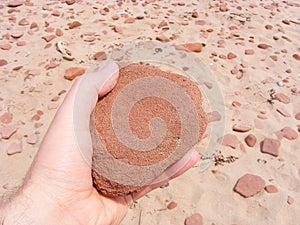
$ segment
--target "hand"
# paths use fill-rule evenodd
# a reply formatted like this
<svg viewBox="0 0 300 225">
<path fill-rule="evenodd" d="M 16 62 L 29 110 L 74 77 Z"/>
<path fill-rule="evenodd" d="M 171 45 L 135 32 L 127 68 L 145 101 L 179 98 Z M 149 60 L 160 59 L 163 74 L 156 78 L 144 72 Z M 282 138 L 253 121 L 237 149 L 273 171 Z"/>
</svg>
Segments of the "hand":
<svg viewBox="0 0 300 225">
<path fill-rule="evenodd" d="M 78 148 L 76 140 L 73 133 L 73 109 L 75 98 L 80 82 L 85 82 L 89 91 L 82 93 L 82 97 L 87 100 L 80 102 L 82 109 L 82 114 L 89 116 L 94 108 L 98 98 L 109 92 L 116 84 L 118 77 L 118 67 L 114 62 L 106 66 L 99 71 L 87 74 L 77 79 L 74 83 L 56 114 L 47 132 L 31 167 L 28 172 L 22 187 L 16 195 L 6 205 L 2 206 L 3 220 L 3 225 L 10 224 L 50 224 L 63 224 L 104 225 L 119 224 L 125 216 L 127 211 L 128 205 L 133 201 L 143 196 L 150 191 L 158 187 L 183 173 L 198 161 L 199 155 L 193 150 L 176 163 L 166 170 L 166 174 L 174 174 L 171 177 L 165 176 L 163 181 L 154 185 L 147 186 L 141 191 L 133 195 L 113 198 L 109 198 L 98 193 L 93 186 L 91 174 L 91 167 L 83 157 Z M 91 140 L 86 140 L 87 146 L 91 147 Z M 86 127 L 88 127 L 89 119 L 86 119 Z M 177 171 L 175 175 L 172 171 Z"/>
</svg>

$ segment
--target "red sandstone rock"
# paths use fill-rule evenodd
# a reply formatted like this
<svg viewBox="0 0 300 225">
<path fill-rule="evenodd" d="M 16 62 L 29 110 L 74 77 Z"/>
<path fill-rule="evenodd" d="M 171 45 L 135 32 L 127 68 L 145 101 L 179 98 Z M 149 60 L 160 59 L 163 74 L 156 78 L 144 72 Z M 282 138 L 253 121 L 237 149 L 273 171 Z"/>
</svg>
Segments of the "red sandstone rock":
<svg viewBox="0 0 300 225">
<path fill-rule="evenodd" d="M 265 181 L 259 176 L 251 174 L 246 174 L 239 178 L 234 188 L 234 191 L 246 198 L 250 197 L 260 192 L 264 189 L 265 185 Z"/>
<path fill-rule="evenodd" d="M 246 144 L 250 147 L 252 147 L 256 144 L 257 140 L 256 136 L 252 134 L 249 134 L 245 139 Z"/>
<path fill-rule="evenodd" d="M 237 137 L 236 135 L 231 134 L 228 134 L 224 135 L 222 139 L 219 139 L 219 142 L 220 140 L 222 145 L 231 147 L 235 149 L 237 148 L 240 142 Z"/>
<path fill-rule="evenodd" d="M 101 51 L 102 52 L 98 52 L 94 54 L 93 59 L 96 60 L 106 60 L 107 58 L 107 56 L 105 52 Z"/>
<path fill-rule="evenodd" d="M 156 40 L 163 42 L 169 42 L 170 40 L 170 39 L 163 35 L 160 35 L 156 37 Z"/>
<path fill-rule="evenodd" d="M 232 131 L 243 132 L 247 132 L 251 130 L 251 127 L 242 125 L 234 125 L 232 129 L 234 130 Z"/>
<path fill-rule="evenodd" d="M 298 135 L 298 134 L 295 130 L 290 127 L 285 127 L 280 131 L 282 131 L 284 135 L 282 136 L 289 140 L 293 140 L 297 139 Z"/>
<path fill-rule="evenodd" d="M 258 47 L 259 48 L 263 49 L 267 49 L 272 46 L 270 46 L 270 45 L 262 43 L 263 44 L 259 44 Z"/>
<path fill-rule="evenodd" d="M 3 123 L 7 124 L 11 122 L 13 118 L 13 115 L 11 113 L 7 112 L 3 113 L 0 117 L 0 121 Z"/>
<path fill-rule="evenodd" d="M 167 209 L 171 210 L 177 207 L 177 203 L 173 201 L 172 201 L 167 205 Z"/>
<path fill-rule="evenodd" d="M 17 153 L 21 153 L 22 151 L 22 149 L 20 145 L 14 142 L 12 143 L 11 143 L 7 149 L 7 153 L 8 155 L 12 155 Z"/>
<path fill-rule="evenodd" d="M 273 26 L 271 25 L 267 25 L 264 27 L 268 30 L 272 30 L 273 28 Z"/>
<path fill-rule="evenodd" d="M 34 29 L 38 28 L 38 24 L 34 22 L 32 24 L 31 22 L 30 29 Z"/>
<path fill-rule="evenodd" d="M 135 18 L 131 17 L 127 18 L 124 20 L 124 23 L 130 24 L 135 22 Z"/>
<path fill-rule="evenodd" d="M 191 216 L 186 218 L 184 224 L 187 225 L 203 225 L 203 220 L 202 216 L 198 213 L 196 213 L 192 215 Z"/>
<path fill-rule="evenodd" d="M 39 137 L 35 134 L 33 134 L 29 135 L 26 139 L 26 142 L 29 144 L 35 144 L 37 142 L 38 138 Z"/>
<path fill-rule="evenodd" d="M 64 78 L 68 80 L 73 80 L 75 77 L 80 76 L 85 73 L 85 69 L 81 67 L 72 67 L 70 68 L 65 71 Z"/>
<path fill-rule="evenodd" d="M 73 21 L 73 22 L 69 24 L 69 29 L 73 29 L 82 25 L 79 21 Z"/>
<path fill-rule="evenodd" d="M 8 44 L 4 44 L 0 45 L 0 48 L 3 50 L 10 50 L 12 47 L 12 45 L 11 45 L 7 43 Z"/>
<path fill-rule="evenodd" d="M 294 199 L 293 197 L 289 196 L 288 197 L 287 202 L 289 205 L 293 204 L 295 200 Z"/>
<path fill-rule="evenodd" d="M 123 29 L 119 26 L 114 26 L 113 29 L 116 33 L 123 34 Z"/>
<path fill-rule="evenodd" d="M 201 52 L 203 47 L 202 43 L 185 43 L 187 44 L 183 44 L 175 46 L 176 49 L 179 50 L 184 50 L 193 52 L 197 52 L 197 53 Z"/>
<path fill-rule="evenodd" d="M 276 93 L 275 96 L 276 99 L 281 102 L 286 104 L 290 103 L 290 98 L 286 95 L 282 93 Z"/>
<path fill-rule="evenodd" d="M 237 57 L 234 53 L 231 52 L 227 54 L 227 59 L 233 59 Z"/>
<path fill-rule="evenodd" d="M 297 114 L 296 112 L 295 119 L 300 120 L 300 112 L 298 112 Z"/>
<path fill-rule="evenodd" d="M 11 33 L 11 37 L 16 38 L 16 39 L 21 37 L 25 34 L 21 31 L 14 31 Z"/>
<path fill-rule="evenodd" d="M 69 5 L 71 5 L 75 3 L 75 0 L 66 0 L 66 4 Z"/>
<path fill-rule="evenodd" d="M 276 139 L 266 138 L 265 138 L 262 144 L 261 152 L 264 153 L 269 154 L 276 157 L 280 154 L 279 153 L 280 141 Z"/>
<path fill-rule="evenodd" d="M 17 7 L 23 5 L 23 2 L 22 1 L 14 0 L 13 1 L 9 1 L 7 5 L 9 7 Z"/>
<path fill-rule="evenodd" d="M 56 35 L 46 35 L 48 36 L 43 36 L 42 39 L 43 39 L 47 42 L 49 42 L 55 38 L 56 38 Z"/>
<path fill-rule="evenodd" d="M 274 185 L 267 185 L 265 188 L 265 190 L 269 193 L 277 193 L 278 191 L 277 187 Z"/>
<path fill-rule="evenodd" d="M 283 116 L 286 117 L 291 117 L 290 113 L 286 111 L 286 109 L 282 107 L 279 107 L 275 110 L 278 112 Z"/>
<path fill-rule="evenodd" d="M 9 125 L 11 126 L 7 126 L 0 128 L 0 132 L 3 139 L 9 139 L 15 132 L 16 134 L 17 128 L 17 126 L 15 125 Z"/>
<path fill-rule="evenodd" d="M 24 18 L 22 19 L 18 22 L 18 25 L 23 26 L 29 25 L 29 22 Z"/>
<path fill-rule="evenodd" d="M 297 60 L 300 60 L 300 55 L 298 54 L 293 54 L 293 58 Z"/>
<path fill-rule="evenodd" d="M 59 36 L 63 36 L 63 31 L 61 29 L 57 28 L 55 32 L 55 35 L 61 37 Z"/>
<path fill-rule="evenodd" d="M 253 55 L 255 53 L 253 49 L 246 49 L 244 53 L 246 54 L 244 55 Z"/>
</svg>

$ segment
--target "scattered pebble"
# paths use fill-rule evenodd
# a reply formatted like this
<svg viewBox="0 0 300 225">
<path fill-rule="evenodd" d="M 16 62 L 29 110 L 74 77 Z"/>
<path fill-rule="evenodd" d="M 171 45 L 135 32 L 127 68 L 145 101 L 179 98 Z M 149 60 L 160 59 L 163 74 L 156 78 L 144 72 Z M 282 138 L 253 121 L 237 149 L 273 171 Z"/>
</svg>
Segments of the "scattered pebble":
<svg viewBox="0 0 300 225">
<path fill-rule="evenodd" d="M 71 5 L 75 3 L 75 0 L 67 0 L 65 1 L 67 5 Z"/>
<path fill-rule="evenodd" d="M 274 185 L 267 185 L 265 188 L 266 192 L 271 193 L 277 193 L 278 191 L 277 187 Z"/>
<path fill-rule="evenodd" d="M 283 82 L 281 81 L 277 81 L 276 84 L 281 87 L 284 86 Z"/>
<path fill-rule="evenodd" d="M 296 120 L 300 120 L 300 112 L 298 112 L 297 114 L 296 112 L 295 118 Z"/>
<path fill-rule="evenodd" d="M 276 93 L 275 96 L 276 99 L 281 102 L 286 104 L 290 103 L 290 98 L 286 95 L 282 93 Z"/>
<path fill-rule="evenodd" d="M 0 128 L 1 137 L 4 139 L 9 139 L 15 132 L 16 134 L 17 129 L 18 129 L 16 125 L 10 125 L 8 126 L 7 126 Z"/>
<path fill-rule="evenodd" d="M 170 40 L 170 39 L 163 35 L 160 35 L 156 37 L 156 40 L 163 42 L 169 42 Z"/>
<path fill-rule="evenodd" d="M 135 22 L 135 18 L 131 17 L 127 18 L 124 20 L 124 23 L 129 24 L 131 24 Z"/>
<path fill-rule="evenodd" d="M 203 217 L 200 215 L 202 214 L 196 213 L 192 215 L 191 216 L 186 218 L 184 224 L 185 225 L 203 225 Z"/>
<path fill-rule="evenodd" d="M 29 144 L 35 144 L 38 140 L 38 136 L 36 134 L 32 134 L 30 135 L 26 138 L 26 142 Z"/>
<path fill-rule="evenodd" d="M 232 129 L 234 130 L 232 131 L 241 132 L 247 132 L 251 130 L 251 127 L 243 125 L 234 125 Z"/>
<path fill-rule="evenodd" d="M 246 144 L 250 147 L 256 146 L 255 145 L 257 141 L 257 139 L 255 135 L 251 134 L 249 134 L 245 139 Z"/>
<path fill-rule="evenodd" d="M 287 202 L 289 205 L 293 204 L 295 200 L 294 199 L 293 197 L 289 196 L 288 197 Z"/>
<path fill-rule="evenodd" d="M 12 47 L 12 45 L 8 44 L 2 44 L 1 46 L 0 44 L 0 48 L 3 50 L 10 50 Z"/>
<path fill-rule="evenodd" d="M 50 102 L 48 105 L 48 110 L 53 110 L 58 108 L 59 104 L 58 102 Z"/>
<path fill-rule="evenodd" d="M 69 24 L 69 29 L 73 29 L 82 25 L 79 21 L 73 21 L 73 22 Z"/>
<path fill-rule="evenodd" d="M 286 109 L 282 107 L 279 107 L 275 110 L 278 112 L 283 116 L 286 117 L 291 117 L 290 113 L 286 111 Z"/>
<path fill-rule="evenodd" d="M 64 78 L 68 80 L 73 80 L 75 77 L 80 76 L 85 73 L 85 69 L 81 67 L 72 67 L 70 68 L 65 71 Z"/>
<path fill-rule="evenodd" d="M 293 58 L 297 60 L 300 60 L 300 55 L 298 54 L 293 54 Z"/>
<path fill-rule="evenodd" d="M 55 37 L 56 39 L 56 35 L 46 35 L 48 36 L 43 36 L 42 39 L 43 39 L 47 42 L 49 42 L 52 41 Z"/>
<path fill-rule="evenodd" d="M 19 144 L 15 142 L 11 143 L 7 149 L 7 154 L 9 155 L 13 155 L 17 153 L 21 153 L 22 152 L 22 148 L 21 148 L 20 144 Z"/>
<path fill-rule="evenodd" d="M 177 207 L 177 203 L 173 201 L 172 201 L 167 205 L 167 209 L 171 210 Z"/>
<path fill-rule="evenodd" d="M 94 54 L 93 59 L 96 60 L 106 60 L 107 58 L 107 56 L 105 52 L 101 51 L 102 52 L 98 52 Z"/>
<path fill-rule="evenodd" d="M 230 51 L 227 55 L 227 59 L 233 59 L 237 57 L 236 54 L 235 54 L 231 52 Z"/>
<path fill-rule="evenodd" d="M 0 67 L 4 66 L 8 64 L 7 60 L 4 59 L 0 59 Z"/>
<path fill-rule="evenodd" d="M 24 34 L 24 32 L 20 31 L 15 31 L 11 33 L 11 37 L 18 39 L 19 38 L 23 36 Z"/>
<path fill-rule="evenodd" d="M 280 141 L 276 139 L 269 138 L 265 138 L 262 144 L 261 151 L 263 153 L 269 154 L 273 156 L 278 157 L 279 153 Z"/>
<path fill-rule="evenodd" d="M 298 138 L 298 135 L 297 131 L 296 131 L 290 127 L 285 127 L 281 130 L 283 133 L 283 137 L 284 137 L 289 140 L 294 140 Z"/>
<path fill-rule="evenodd" d="M 11 113 L 7 112 L 3 113 L 0 117 L 0 121 L 3 123 L 7 124 L 11 122 L 13 118 L 13 115 Z"/>
<path fill-rule="evenodd" d="M 244 53 L 246 54 L 244 55 L 254 55 L 255 51 L 252 49 L 246 49 Z"/>
<path fill-rule="evenodd" d="M 219 143 L 220 141 L 222 145 L 231 147 L 235 149 L 237 148 L 240 142 L 237 137 L 236 135 L 231 134 L 228 134 L 224 135 L 220 140 L 219 138 Z"/>
<path fill-rule="evenodd" d="M 198 53 L 202 51 L 203 45 L 202 43 L 185 43 L 187 44 L 183 44 L 175 46 L 176 49 L 179 50 L 184 50 Z"/>
<path fill-rule="evenodd" d="M 9 7 L 17 7 L 23 5 L 23 1 L 13 0 L 15 1 L 9 1 L 7 5 Z"/>
<path fill-rule="evenodd" d="M 267 49 L 271 47 L 270 45 L 266 44 L 262 44 L 264 43 L 260 44 L 259 43 L 258 48 L 264 49 Z"/>
<path fill-rule="evenodd" d="M 239 178 L 234 188 L 234 191 L 238 193 L 242 196 L 246 198 L 253 196 L 263 190 L 265 186 L 265 181 L 259 176 L 251 174 L 246 174 Z"/>
</svg>

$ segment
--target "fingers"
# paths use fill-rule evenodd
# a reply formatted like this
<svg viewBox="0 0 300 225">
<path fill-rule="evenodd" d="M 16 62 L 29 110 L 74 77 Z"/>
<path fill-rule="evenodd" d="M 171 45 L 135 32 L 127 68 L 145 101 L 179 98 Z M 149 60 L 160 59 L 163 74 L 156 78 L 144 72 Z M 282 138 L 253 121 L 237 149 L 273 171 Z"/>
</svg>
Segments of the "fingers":
<svg viewBox="0 0 300 225">
<path fill-rule="evenodd" d="M 181 175 L 191 168 L 195 163 L 199 161 L 200 156 L 199 156 L 198 152 L 193 149 L 189 151 L 181 158 L 181 159 L 171 166 L 160 176 L 154 181 L 153 184 L 146 187 L 144 189 L 137 193 L 132 195 L 132 200 L 136 200 L 142 197 L 146 194 L 155 189 L 161 186 L 171 180 Z M 154 182 L 157 180 L 159 180 L 159 182 Z"/>
</svg>

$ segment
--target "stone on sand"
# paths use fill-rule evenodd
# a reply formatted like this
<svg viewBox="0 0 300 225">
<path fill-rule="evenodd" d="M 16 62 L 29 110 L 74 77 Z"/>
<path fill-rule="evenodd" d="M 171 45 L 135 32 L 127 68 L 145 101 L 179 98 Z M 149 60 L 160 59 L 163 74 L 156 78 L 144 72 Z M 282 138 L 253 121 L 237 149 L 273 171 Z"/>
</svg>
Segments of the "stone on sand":
<svg viewBox="0 0 300 225">
<path fill-rule="evenodd" d="M 85 69 L 81 67 L 72 67 L 70 68 L 65 71 L 64 78 L 68 80 L 73 80 L 75 77 L 80 76 L 85 73 Z"/>
<path fill-rule="evenodd" d="M 245 139 L 246 144 L 250 147 L 252 147 L 256 144 L 257 140 L 256 136 L 252 134 L 249 134 Z"/>
<path fill-rule="evenodd" d="M 262 144 L 261 151 L 263 153 L 269 154 L 276 157 L 280 154 L 279 153 L 280 141 L 276 139 L 269 138 L 265 138 Z"/>
<path fill-rule="evenodd" d="M 22 148 L 21 148 L 20 144 L 19 144 L 15 142 L 12 143 L 8 146 L 7 151 L 6 149 L 8 155 L 12 155 L 17 153 L 21 153 L 22 152 Z"/>
<path fill-rule="evenodd" d="M 15 132 L 16 134 L 17 129 L 18 129 L 16 125 L 9 125 L 11 126 L 7 126 L 0 128 L 0 132 L 3 139 L 9 139 Z"/>
<path fill-rule="evenodd" d="M 267 185 L 265 188 L 266 192 L 271 193 L 277 193 L 278 191 L 277 187 L 274 185 Z"/>
<path fill-rule="evenodd" d="M 231 147 L 235 149 L 237 148 L 240 142 L 237 137 L 236 135 L 231 134 L 228 134 L 224 135 L 220 140 L 219 138 L 219 143 L 220 141 L 222 145 Z"/>
<path fill-rule="evenodd" d="M 293 140 L 297 139 L 298 135 L 298 134 L 295 130 L 290 127 L 285 127 L 281 130 L 283 133 L 283 137 L 284 137 L 289 140 Z"/>
<path fill-rule="evenodd" d="M 203 225 L 203 217 L 200 215 L 202 214 L 196 213 L 186 218 L 184 224 L 187 225 Z"/>
<path fill-rule="evenodd" d="M 246 198 L 253 196 L 263 190 L 265 186 L 265 181 L 259 176 L 251 174 L 246 174 L 239 178 L 234 188 L 234 191 L 238 193 L 242 196 Z"/>
</svg>

